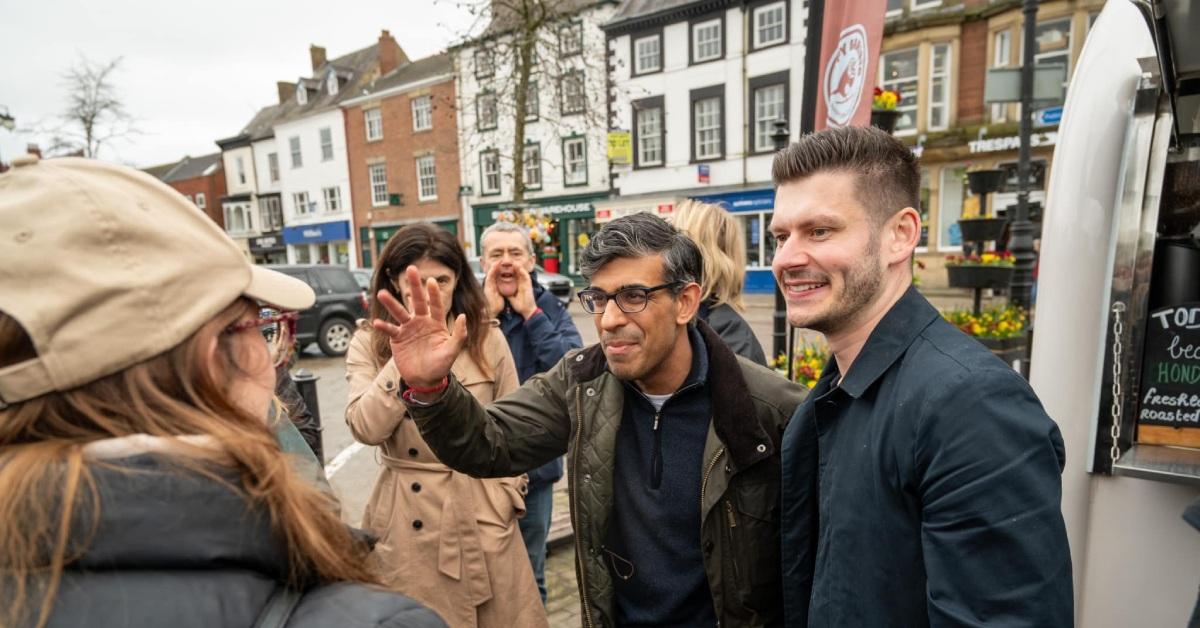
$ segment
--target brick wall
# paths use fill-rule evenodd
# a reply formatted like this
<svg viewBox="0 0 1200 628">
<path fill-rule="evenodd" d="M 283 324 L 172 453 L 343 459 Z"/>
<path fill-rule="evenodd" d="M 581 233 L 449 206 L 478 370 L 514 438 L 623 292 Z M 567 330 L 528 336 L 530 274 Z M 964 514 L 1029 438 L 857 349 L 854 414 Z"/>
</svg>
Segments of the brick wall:
<svg viewBox="0 0 1200 628">
<path fill-rule="evenodd" d="M 458 155 L 454 81 L 449 79 L 434 85 L 409 92 L 389 96 L 377 101 L 347 108 L 345 117 L 352 203 L 356 233 L 370 222 L 374 224 L 455 216 L 460 220 L 458 233 L 462 234 L 461 209 L 458 193 L 460 178 Z M 381 162 L 386 166 L 389 193 L 402 195 L 403 206 L 373 207 L 368 165 Z M 428 201 L 419 201 L 415 158 L 432 153 L 435 157 L 435 169 L 437 181 L 437 199 Z M 432 95 L 433 130 L 413 132 L 411 99 L 425 95 Z M 367 142 L 364 109 L 381 108 L 383 125 L 383 139 Z M 370 247 L 368 238 L 356 253 L 362 260 L 362 247 Z"/>
<path fill-rule="evenodd" d="M 985 76 L 988 65 L 987 61 L 988 29 L 986 20 L 976 20 L 964 23 L 962 27 L 960 68 L 958 74 L 959 79 L 958 100 L 958 126 L 983 123 L 985 108 L 983 101 Z"/>
<path fill-rule="evenodd" d="M 214 222 L 223 229 L 225 229 L 221 198 L 226 195 L 225 175 L 222 169 L 218 168 L 215 172 L 208 176 L 204 176 L 168 183 L 173 188 L 195 201 L 197 194 L 202 193 L 205 197 L 205 211 Z"/>
</svg>

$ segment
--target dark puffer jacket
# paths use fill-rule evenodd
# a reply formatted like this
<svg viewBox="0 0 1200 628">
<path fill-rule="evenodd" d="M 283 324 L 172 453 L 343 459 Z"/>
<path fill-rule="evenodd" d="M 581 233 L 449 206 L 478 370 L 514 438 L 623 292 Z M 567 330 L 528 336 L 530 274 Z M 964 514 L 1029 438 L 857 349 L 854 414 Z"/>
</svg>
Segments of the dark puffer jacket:
<svg viewBox="0 0 1200 628">
<path fill-rule="evenodd" d="M 266 512 L 249 508 L 244 498 L 212 480 L 179 468 L 161 455 L 146 454 L 108 461 L 121 470 L 98 467 L 94 470 L 100 497 L 100 515 L 97 529 L 81 559 L 67 566 L 48 626 L 87 626 L 97 628 L 168 626 L 172 628 L 252 627 L 287 573 L 288 560 L 281 540 L 272 532 Z M 391 626 L 420 628 L 445 626 L 435 614 L 407 597 L 375 587 L 345 582 L 307 588 L 286 625 L 290 628 Z M 88 529 L 81 523 L 75 530 Z"/>
</svg>

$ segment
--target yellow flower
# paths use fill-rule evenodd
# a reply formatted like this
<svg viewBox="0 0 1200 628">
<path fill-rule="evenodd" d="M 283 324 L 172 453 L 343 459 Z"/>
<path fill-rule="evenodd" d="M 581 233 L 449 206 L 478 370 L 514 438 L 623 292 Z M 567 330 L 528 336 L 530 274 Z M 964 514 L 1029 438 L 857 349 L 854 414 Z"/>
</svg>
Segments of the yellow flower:
<svg viewBox="0 0 1200 628">
<path fill-rule="evenodd" d="M 810 389 L 814 388 L 816 383 L 818 383 L 814 380 L 809 380 L 806 385 Z"/>
</svg>

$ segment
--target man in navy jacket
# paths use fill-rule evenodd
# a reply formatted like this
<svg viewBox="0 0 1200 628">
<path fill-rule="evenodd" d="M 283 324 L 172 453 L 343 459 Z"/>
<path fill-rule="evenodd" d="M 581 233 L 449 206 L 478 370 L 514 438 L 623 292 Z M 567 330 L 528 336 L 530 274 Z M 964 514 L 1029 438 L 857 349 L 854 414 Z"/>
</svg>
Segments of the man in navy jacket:
<svg viewBox="0 0 1200 628">
<path fill-rule="evenodd" d="M 537 282 L 534 273 L 534 249 L 526 230 L 514 223 L 498 222 L 487 228 L 480 238 L 482 250 L 481 264 L 485 274 L 484 289 L 490 315 L 497 319 L 510 347 L 521 382 L 554 366 L 569 350 L 582 347 L 581 337 L 569 314 L 556 297 Z M 553 486 L 563 475 L 561 457 L 530 472 L 525 515 L 519 523 L 543 602 L 546 598 L 544 571 L 547 537 L 552 516 Z"/>
<path fill-rule="evenodd" d="M 778 190 L 770 229 L 778 244 L 772 267 L 786 298 L 790 324 L 823 332 L 833 356 L 813 390 L 788 423 L 782 442 L 781 524 L 785 614 L 787 626 L 1071 626 L 1073 622 L 1072 566 L 1061 508 L 1061 472 L 1066 458 L 1061 434 L 1023 378 L 977 342 L 951 326 L 912 285 L 912 254 L 920 238 L 919 169 L 909 148 L 875 128 L 846 127 L 808 135 L 775 156 L 772 173 Z"/>
</svg>

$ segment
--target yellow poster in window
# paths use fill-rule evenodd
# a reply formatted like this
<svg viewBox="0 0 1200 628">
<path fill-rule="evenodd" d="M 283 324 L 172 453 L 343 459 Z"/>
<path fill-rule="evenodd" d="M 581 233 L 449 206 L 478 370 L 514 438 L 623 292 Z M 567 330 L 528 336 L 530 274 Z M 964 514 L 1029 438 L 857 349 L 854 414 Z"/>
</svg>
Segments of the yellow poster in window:
<svg viewBox="0 0 1200 628">
<path fill-rule="evenodd" d="M 626 165 L 632 163 L 632 146 L 631 133 L 627 131 L 610 131 L 608 134 L 608 147 L 607 156 L 609 161 L 615 165 Z"/>
</svg>

